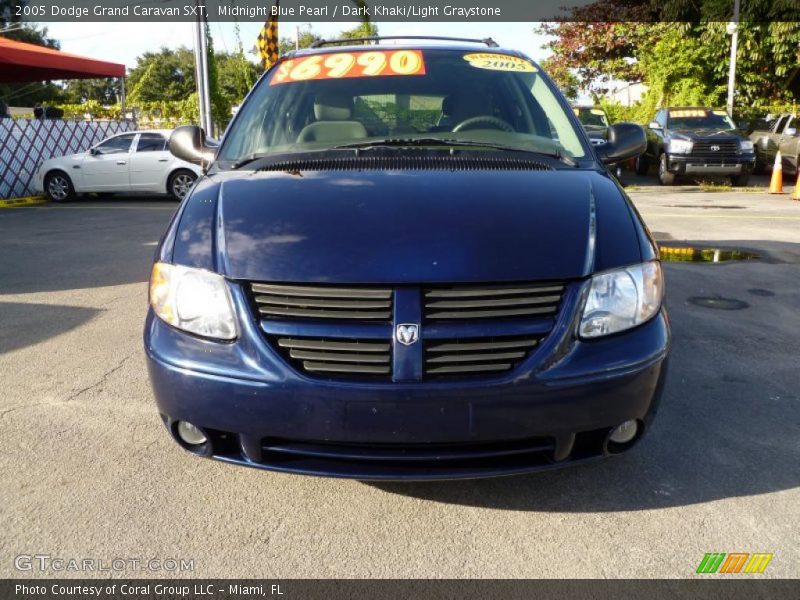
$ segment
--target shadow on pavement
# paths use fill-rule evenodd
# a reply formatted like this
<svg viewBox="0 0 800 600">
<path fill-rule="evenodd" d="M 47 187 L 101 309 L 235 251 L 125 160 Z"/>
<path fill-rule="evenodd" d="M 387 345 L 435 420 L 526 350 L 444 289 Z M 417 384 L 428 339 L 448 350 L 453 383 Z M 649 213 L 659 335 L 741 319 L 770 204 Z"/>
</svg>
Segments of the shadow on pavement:
<svg viewBox="0 0 800 600">
<path fill-rule="evenodd" d="M 669 373 L 659 413 L 649 434 L 630 453 L 598 463 L 518 477 L 456 482 L 370 484 L 387 492 L 439 502 L 516 511 L 588 512 L 645 510 L 672 507 L 792 489 L 800 486 L 800 444 L 796 430 L 800 419 L 800 396 L 797 373 L 800 363 L 800 290 L 796 283 L 800 275 L 800 266 L 790 263 L 751 261 L 721 264 L 669 263 L 665 265 L 669 309 L 674 335 Z M 800 245 L 753 242 L 742 243 L 761 250 L 797 255 Z M 698 298 L 738 300 L 739 310 L 715 310 L 716 303 L 695 303 Z M 705 245 L 732 246 L 737 242 L 704 242 Z"/>
<path fill-rule="evenodd" d="M 666 191 L 680 192 L 715 193 L 713 192 L 706 192 L 698 187 L 704 182 L 726 186 L 730 184 L 729 178 L 721 177 L 707 177 L 702 179 L 698 179 L 686 177 L 678 180 L 677 184 L 673 186 L 661 186 L 655 168 L 653 168 L 645 175 L 637 175 L 634 170 L 626 168 L 622 170 L 620 180 L 625 186 L 634 187 L 658 187 Z M 769 188 L 770 178 L 768 175 L 752 175 L 747 186 L 748 188 L 757 187 Z M 730 191 L 737 191 L 737 187 L 730 187 Z"/>
<path fill-rule="evenodd" d="M 144 198 L 135 200 L 81 198 L 71 203 L 5 210 L 0 216 L 0 293 L 7 294 L 91 288 L 147 281 L 156 246 L 178 204 L 167 199 Z"/>
<path fill-rule="evenodd" d="M 57 336 L 80 326 L 87 322 L 102 311 L 97 309 L 82 307 L 27 303 L 14 303 L 0 302 L 0 322 L 4 323 L 0 330 L 0 354 L 6 353 L 26 347 Z"/>
</svg>

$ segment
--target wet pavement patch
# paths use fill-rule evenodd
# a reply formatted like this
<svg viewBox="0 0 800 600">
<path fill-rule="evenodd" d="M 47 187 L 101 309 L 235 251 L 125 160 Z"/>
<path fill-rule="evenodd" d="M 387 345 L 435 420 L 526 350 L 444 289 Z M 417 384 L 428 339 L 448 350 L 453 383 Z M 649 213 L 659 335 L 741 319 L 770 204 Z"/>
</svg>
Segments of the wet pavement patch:
<svg viewBox="0 0 800 600">
<path fill-rule="evenodd" d="M 715 205 L 679 204 L 671 204 L 665 206 L 669 207 L 682 208 L 690 208 L 713 209 L 731 210 L 738 209 L 743 209 L 747 208 L 746 206 L 734 205 Z"/>
<path fill-rule="evenodd" d="M 751 294 L 757 296 L 766 297 L 770 297 L 775 295 L 775 293 L 769 290 L 760 288 L 752 288 L 747 290 Z"/>
<path fill-rule="evenodd" d="M 741 300 L 717 296 L 715 297 L 691 297 L 687 299 L 689 303 L 699 307 L 723 310 L 740 310 L 748 308 L 749 304 Z"/>
<path fill-rule="evenodd" d="M 698 247 L 682 246 L 660 245 L 659 248 L 662 261 L 669 262 L 683 262 L 716 263 L 734 261 L 740 261 L 757 260 L 761 258 L 758 254 L 746 250 L 731 248 Z"/>
</svg>

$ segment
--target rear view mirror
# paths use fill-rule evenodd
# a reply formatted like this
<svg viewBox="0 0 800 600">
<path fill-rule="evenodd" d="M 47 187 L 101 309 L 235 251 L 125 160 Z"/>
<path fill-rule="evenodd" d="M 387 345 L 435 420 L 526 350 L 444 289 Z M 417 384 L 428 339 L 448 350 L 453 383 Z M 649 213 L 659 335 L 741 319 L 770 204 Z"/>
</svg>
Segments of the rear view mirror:
<svg viewBox="0 0 800 600">
<path fill-rule="evenodd" d="M 645 131 L 640 125 L 632 123 L 615 123 L 608 128 L 608 138 L 606 143 L 595 147 L 601 161 L 605 164 L 612 164 L 641 155 L 646 150 L 647 144 Z"/>
<path fill-rule="evenodd" d="M 214 159 L 217 148 L 216 144 L 211 144 L 207 139 L 203 129 L 194 125 L 189 125 L 176 128 L 170 137 L 168 146 L 171 153 L 178 158 L 187 162 L 199 165 L 205 170 Z"/>
</svg>

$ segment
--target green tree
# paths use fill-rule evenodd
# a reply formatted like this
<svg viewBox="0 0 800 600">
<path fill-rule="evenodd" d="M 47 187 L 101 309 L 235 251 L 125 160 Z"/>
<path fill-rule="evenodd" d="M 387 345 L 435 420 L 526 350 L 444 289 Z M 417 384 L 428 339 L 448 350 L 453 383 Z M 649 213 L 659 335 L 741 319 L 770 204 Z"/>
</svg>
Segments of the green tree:
<svg viewBox="0 0 800 600">
<path fill-rule="evenodd" d="M 214 50 L 213 38 L 210 32 L 210 26 L 206 24 L 205 31 L 207 47 L 208 81 L 211 104 L 212 119 L 218 126 L 224 129 L 225 126 L 231 118 L 231 99 L 225 96 L 222 92 L 220 87 L 219 74 L 217 55 Z"/>
<path fill-rule="evenodd" d="M 650 89 L 640 105 L 643 113 L 650 113 L 641 120 L 649 119 L 657 107 L 673 104 L 724 106 L 726 96 L 731 38 L 725 32 L 726 22 L 715 22 L 686 21 L 609 23 L 565 22 L 543 26 L 538 30 L 553 37 L 545 47 L 553 52 L 544 65 L 559 84 L 568 89 L 576 87 L 597 97 L 602 97 L 614 81 L 643 82 Z M 800 22 L 769 22 L 769 15 L 751 12 L 763 4 L 754 2 L 750 8 L 752 21 L 741 21 L 737 63 L 735 110 L 739 116 L 749 116 L 800 97 Z"/>
<path fill-rule="evenodd" d="M 216 58 L 220 93 L 229 101 L 232 106 L 238 105 L 244 98 L 263 70 L 258 65 L 248 60 L 243 55 L 235 54 L 217 53 Z"/>
<path fill-rule="evenodd" d="M 61 97 L 61 101 L 70 104 L 80 104 L 89 101 L 95 101 L 102 105 L 107 105 L 114 104 L 120 101 L 121 97 L 121 89 L 120 80 L 116 78 L 100 79 L 72 80 L 66 81 Z"/>
<path fill-rule="evenodd" d="M 129 72 L 128 81 L 129 97 L 131 102 L 168 101 L 184 100 L 196 91 L 194 57 L 193 51 L 183 47 L 176 49 L 162 48 L 156 52 L 146 52 L 137 58 L 137 65 Z"/>
<path fill-rule="evenodd" d="M 299 41 L 297 47 L 302 48 L 309 48 L 316 42 L 324 39 L 311 29 L 310 23 L 301 29 L 299 35 Z M 279 44 L 279 53 L 283 55 L 296 49 L 296 42 L 295 37 L 280 37 Z"/>
</svg>

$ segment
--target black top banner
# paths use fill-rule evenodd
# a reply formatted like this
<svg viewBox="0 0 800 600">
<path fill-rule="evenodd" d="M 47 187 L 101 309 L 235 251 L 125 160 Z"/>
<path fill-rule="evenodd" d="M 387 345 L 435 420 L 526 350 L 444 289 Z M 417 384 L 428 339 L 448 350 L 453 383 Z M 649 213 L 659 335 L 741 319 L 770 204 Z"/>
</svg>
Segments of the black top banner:
<svg viewBox="0 0 800 600">
<path fill-rule="evenodd" d="M 200 15 L 210 21 L 265 21 L 271 14 L 286 22 L 330 22 L 357 21 L 367 18 L 376 22 L 408 21 L 457 22 L 551 21 L 598 22 L 727 21 L 732 20 L 734 0 L 559 0 L 367 0 L 363 4 L 350 0 L 281 0 L 278 6 L 274 0 L 12 0 L 6 11 L 12 19 L 44 22 L 117 21 L 192 21 Z M 796 0 L 742 0 L 740 22 L 800 21 L 800 2 Z"/>
</svg>

